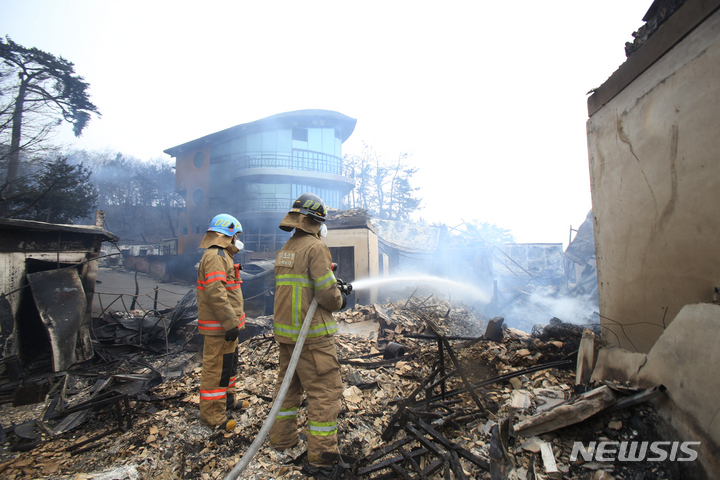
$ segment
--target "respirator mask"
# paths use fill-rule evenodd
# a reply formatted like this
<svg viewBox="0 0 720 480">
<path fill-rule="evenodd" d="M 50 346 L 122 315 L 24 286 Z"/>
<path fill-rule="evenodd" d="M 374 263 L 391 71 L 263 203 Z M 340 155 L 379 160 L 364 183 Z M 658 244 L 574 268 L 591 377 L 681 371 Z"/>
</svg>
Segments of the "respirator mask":
<svg viewBox="0 0 720 480">
<path fill-rule="evenodd" d="M 320 238 L 322 238 L 326 237 L 328 232 L 327 227 L 324 223 L 321 225 L 318 233 Z"/>
<path fill-rule="evenodd" d="M 242 241 L 236 239 L 234 243 L 234 245 L 238 250 L 239 251 L 243 250 L 244 246 L 243 242 L 240 242 Z"/>
</svg>

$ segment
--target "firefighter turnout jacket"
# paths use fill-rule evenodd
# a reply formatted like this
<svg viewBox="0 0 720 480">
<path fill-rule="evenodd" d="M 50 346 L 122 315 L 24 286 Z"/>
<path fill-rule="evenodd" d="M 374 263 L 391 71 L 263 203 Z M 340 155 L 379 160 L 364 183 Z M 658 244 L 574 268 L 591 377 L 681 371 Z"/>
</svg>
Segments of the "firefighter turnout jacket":
<svg viewBox="0 0 720 480">
<path fill-rule="evenodd" d="M 245 323 L 244 304 L 241 288 L 241 282 L 236 273 L 233 261 L 233 254 L 239 251 L 231 242 L 232 238 L 218 232 L 208 231 L 200 246 L 206 249 L 198 266 L 197 284 L 198 330 L 204 337 L 202 372 L 200 388 L 200 418 L 203 423 L 212 426 L 222 425 L 227 419 L 227 407 L 233 408 L 237 402 L 236 391 L 236 381 L 238 354 L 238 338 L 230 341 L 225 339 L 226 331 L 235 328 L 242 329 Z"/>
<path fill-rule="evenodd" d="M 279 450 L 294 446 L 299 440 L 297 419 L 304 391 L 307 395 L 308 461 L 312 464 L 324 464 L 329 462 L 321 456 L 323 452 L 338 452 L 337 419 L 341 405 L 342 383 L 333 334 L 338 330 L 332 312 L 341 308 L 343 301 L 332 270 L 331 256 L 327 247 L 316 235 L 320 224 L 314 220 L 298 213 L 288 213 L 279 226 L 285 230 L 295 228 L 295 233 L 277 254 L 275 266 L 276 284 L 274 318 L 275 339 L 279 344 L 279 370 L 274 397 L 276 397 L 288 369 L 288 365 L 306 315 L 313 300 L 317 299 L 318 305 L 314 315 L 286 396 L 281 406 L 278 416 L 269 433 L 272 446 Z"/>
<path fill-rule="evenodd" d="M 332 262 L 330 253 L 326 245 L 313 234 L 297 228 L 294 234 L 276 255 L 275 269 L 276 283 L 274 314 L 274 331 L 276 339 L 279 343 L 294 344 L 299 336 L 303 321 L 313 299 L 317 298 L 318 306 L 310 326 L 305 343 L 309 345 L 320 342 L 322 338 L 335 333 L 338 329 L 332 313 L 342 307 L 342 297 L 332 270 Z"/>
<path fill-rule="evenodd" d="M 200 247 L 206 249 L 199 264 L 197 279 L 198 329 L 202 335 L 217 336 L 224 336 L 226 331 L 236 327 L 243 328 L 245 320 L 243 296 L 241 290 L 241 281 L 236 276 L 233 259 L 233 254 L 238 252 L 236 247 L 230 243 L 231 238 L 217 232 L 207 232 Z"/>
</svg>

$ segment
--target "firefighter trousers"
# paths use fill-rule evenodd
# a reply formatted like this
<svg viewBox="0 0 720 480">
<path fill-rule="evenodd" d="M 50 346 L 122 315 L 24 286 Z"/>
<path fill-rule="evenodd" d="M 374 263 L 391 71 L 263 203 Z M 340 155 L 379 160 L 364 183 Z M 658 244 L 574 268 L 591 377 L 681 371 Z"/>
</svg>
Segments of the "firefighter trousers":
<svg viewBox="0 0 720 480">
<path fill-rule="evenodd" d="M 238 340 L 230 341 L 225 341 L 224 336 L 209 336 L 204 336 L 202 370 L 200 388 L 200 418 L 203 423 L 212 426 L 221 425 L 227 418 L 226 409 L 228 396 L 235 402 L 236 380 L 238 360 Z"/>
<path fill-rule="evenodd" d="M 335 345 L 333 337 L 326 337 L 327 341 L 318 344 L 304 345 L 287 393 L 275 422 L 269 433 L 272 446 L 279 451 L 294 446 L 299 440 L 297 420 L 298 412 L 302 399 L 303 391 L 307 392 L 308 446 L 308 461 L 312 464 L 319 465 L 333 463 L 322 458 L 322 452 L 338 453 L 337 418 L 341 407 L 342 383 Z M 274 395 L 276 397 L 285 376 L 292 353 L 295 345 L 279 343 L 279 359 L 280 367 Z"/>
</svg>

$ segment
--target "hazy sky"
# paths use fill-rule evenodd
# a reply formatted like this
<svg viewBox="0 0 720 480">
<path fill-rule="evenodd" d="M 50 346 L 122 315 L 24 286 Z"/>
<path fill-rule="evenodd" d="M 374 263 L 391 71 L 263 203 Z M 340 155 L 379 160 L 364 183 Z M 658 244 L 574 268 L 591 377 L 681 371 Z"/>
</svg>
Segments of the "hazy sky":
<svg viewBox="0 0 720 480">
<path fill-rule="evenodd" d="M 399 152 L 410 152 L 410 161 L 420 169 L 414 178 L 424 205 L 419 217 L 452 225 L 475 219 L 510 229 L 519 242 L 567 243 L 570 225 L 577 229 L 591 207 L 585 126 L 587 91 L 602 84 L 625 60 L 624 45 L 639 27 L 652 0 L 477 1 L 192 1 L 0 0 L 0 33 L 27 47 L 36 47 L 69 60 L 90 85 L 90 96 L 103 115 L 92 120 L 80 139 L 73 138 L 68 127 L 59 138 L 77 148 L 110 149 L 143 158 L 163 157 L 163 150 L 210 133 L 278 113 L 301 109 L 330 109 L 357 119 L 356 130 L 342 148 L 345 153 L 359 153 L 364 141 L 386 158 L 394 160 Z"/>
</svg>

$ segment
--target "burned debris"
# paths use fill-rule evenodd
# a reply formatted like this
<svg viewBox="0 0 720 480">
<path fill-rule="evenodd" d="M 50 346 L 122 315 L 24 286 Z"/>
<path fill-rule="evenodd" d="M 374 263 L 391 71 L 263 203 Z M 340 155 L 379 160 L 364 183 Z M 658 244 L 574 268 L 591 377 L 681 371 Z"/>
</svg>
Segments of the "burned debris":
<svg viewBox="0 0 720 480">
<path fill-rule="evenodd" d="M 98 269 L 97 261 L 103 241 L 117 241 L 118 237 L 100 227 L 104 224 L 104 212 L 98 212 L 93 226 L 57 225 L 26 220 L 0 219 L 0 261 L 3 265 L 0 301 L 0 353 L 9 372 L 18 373 L 22 368 L 43 363 L 50 364 L 53 371 L 62 371 L 74 363 L 87 360 L 93 357 L 90 333 L 91 306 Z"/>
<path fill-rule="evenodd" d="M 341 331 L 336 338 L 345 388 L 339 421 L 340 451 L 334 478 L 380 479 L 385 478 L 627 478 L 644 477 L 684 478 L 661 462 L 646 464 L 598 460 L 593 454 L 572 452 L 576 441 L 637 441 L 660 438 L 660 421 L 646 399 L 664 394 L 664 387 L 642 390 L 590 380 L 577 385 L 578 351 L 593 351 L 603 342 L 597 335 L 556 319 L 530 334 L 502 327 L 503 318 L 488 319 L 470 307 L 429 296 L 412 296 L 389 304 L 357 306 L 336 315 Z M 271 406 L 277 363 L 277 347 L 271 335 L 271 316 L 252 319 L 256 329 L 240 343 L 240 396 L 248 406 L 236 416 L 237 426 L 233 433 L 216 432 L 199 424 L 200 353 L 193 349 L 192 294 L 170 311 L 149 313 L 144 319 L 163 315 L 166 327 L 159 329 L 157 320 L 137 323 L 138 312 L 112 313 L 115 319 L 101 327 L 96 317 L 93 329 L 106 332 L 104 344 L 96 342 L 96 359 L 62 371 L 32 377 L 14 387 L 0 380 L 0 394 L 6 403 L 0 406 L 0 422 L 5 436 L 0 467 L 2 478 L 71 478 L 78 471 L 91 472 L 81 478 L 222 478 L 237 464 L 260 430 Z M 292 449 L 277 453 L 265 442 L 240 479 L 306 478 L 304 442 Z M 13 407 L 11 401 L 20 392 L 38 403 Z M 115 326 L 134 315 L 127 332 Z"/>
</svg>

